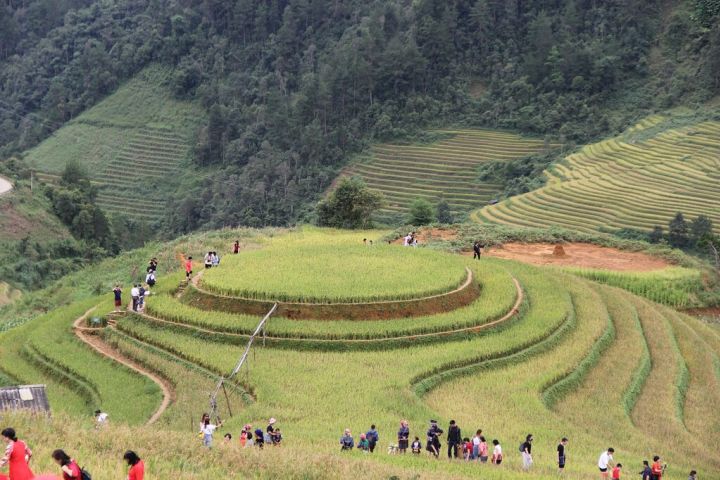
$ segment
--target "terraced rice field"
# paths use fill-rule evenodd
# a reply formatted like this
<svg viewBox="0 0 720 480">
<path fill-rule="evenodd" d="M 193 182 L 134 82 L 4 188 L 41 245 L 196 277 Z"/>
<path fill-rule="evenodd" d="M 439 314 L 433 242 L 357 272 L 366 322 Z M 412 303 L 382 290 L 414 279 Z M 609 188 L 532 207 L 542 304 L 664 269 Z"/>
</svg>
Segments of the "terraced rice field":
<svg viewBox="0 0 720 480">
<path fill-rule="evenodd" d="M 131 219 L 153 222 L 163 216 L 167 194 L 176 190 L 184 175 L 196 174 L 191 161 L 191 146 L 202 123 L 203 113 L 199 105 L 174 99 L 166 84 L 173 71 L 157 66 L 152 66 L 145 69 L 111 95 L 67 124 L 39 145 L 24 154 L 26 163 L 36 170 L 38 179 L 51 183 L 56 182 L 68 161 L 75 160 L 85 167 L 92 181 L 99 189 L 98 204 L 106 211 L 125 215 Z"/>
<path fill-rule="evenodd" d="M 708 121 L 678 128 L 663 128 L 664 123 L 672 119 L 654 116 L 630 129 L 621 136 L 590 145 L 571 155 L 545 172 L 548 179 L 547 185 L 537 190 L 483 208 L 472 213 L 471 218 L 479 222 L 491 222 L 511 225 L 543 227 L 557 225 L 583 232 L 596 232 L 600 229 L 630 228 L 648 231 L 658 224 L 666 229 L 668 223 L 677 212 L 682 212 L 689 220 L 701 215 L 709 216 L 720 229 L 720 121 Z"/>
<path fill-rule="evenodd" d="M 346 426 L 358 434 L 375 422 L 380 432 L 379 455 L 346 454 L 357 461 L 412 469 L 421 475 L 476 476 L 491 478 L 554 478 L 556 442 L 563 436 L 571 438 L 567 479 L 595 478 L 597 456 L 610 444 L 616 449 L 615 459 L 632 468 L 657 452 L 669 463 L 668 478 L 680 478 L 693 468 L 708 474 L 719 471 L 720 426 L 713 408 L 720 399 L 720 334 L 708 325 L 620 289 L 555 270 L 490 257 L 477 262 L 457 257 L 474 271 L 481 295 L 469 305 L 432 315 L 365 321 L 271 318 L 263 338 L 259 338 L 250 356 L 249 368 L 236 377 L 219 408 L 226 423 L 221 431 L 236 434 L 244 423 L 263 426 L 269 417 L 276 417 L 285 437 L 284 456 L 302 452 L 303 461 L 317 461 L 336 458 L 338 437 Z M 99 334 L 105 342 L 174 385 L 174 402 L 159 421 L 162 428 L 187 432 L 186 440 L 167 440 L 166 450 L 199 441 L 187 428 L 207 406 L 207 394 L 218 377 L 231 371 L 260 315 L 226 313 L 211 305 L 203 308 L 189 304 L 181 273 L 162 276 L 144 314 L 125 314 Z M 57 311 L 0 336 L 0 373 L 21 382 L 48 382 L 52 404 L 73 414 L 100 401 L 116 421 L 141 422 L 158 402 L 157 390 L 142 377 L 120 367 L 112 374 L 112 363 L 81 347 L 68 328 L 74 319 L 99 301 L 95 298 Z M 425 456 L 391 456 L 381 453 L 393 442 L 400 419 L 409 420 L 411 437 L 423 437 L 429 418 L 438 418 L 445 429 L 450 418 L 456 419 L 467 437 L 480 427 L 488 439 L 499 438 L 506 454 L 503 467 L 493 467 L 463 462 L 436 462 Z M 332 245 L 350 272 L 362 269 L 362 259 L 347 255 L 367 233 L 310 231 L 274 237 L 263 245 L 285 245 L 289 251 L 300 245 Z M 528 432 L 535 434 L 533 474 L 522 474 L 517 446 Z M 305 282 L 304 272 L 288 272 L 287 281 Z M 235 272 L 219 266 L 216 281 Z M 419 250 L 389 246 L 410 255 Z M 104 298 L 101 310 L 110 310 L 110 298 Z M 131 412 L 126 407 L 134 402 L 139 407 Z"/>
<path fill-rule="evenodd" d="M 469 211 L 487 203 L 496 197 L 502 185 L 478 182 L 476 168 L 484 162 L 509 160 L 540 152 L 555 145 L 547 145 L 543 140 L 526 138 L 512 133 L 487 130 L 462 129 L 458 130 L 442 130 L 435 133 L 447 137 L 439 141 L 423 145 L 404 145 L 384 144 L 373 147 L 369 160 L 353 164 L 343 175 L 356 175 L 362 177 L 370 187 L 382 191 L 388 204 L 378 213 L 378 220 L 394 224 L 406 215 L 410 204 L 417 198 L 423 198 L 435 204 L 442 198 L 448 202 L 454 214 L 461 217 Z"/>
</svg>

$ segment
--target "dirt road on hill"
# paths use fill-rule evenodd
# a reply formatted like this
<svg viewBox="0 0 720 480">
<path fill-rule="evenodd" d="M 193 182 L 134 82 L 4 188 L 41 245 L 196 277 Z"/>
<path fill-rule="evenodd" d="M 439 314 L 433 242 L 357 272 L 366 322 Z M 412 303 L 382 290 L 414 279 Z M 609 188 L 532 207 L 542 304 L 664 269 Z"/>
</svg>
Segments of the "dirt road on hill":
<svg viewBox="0 0 720 480">
<path fill-rule="evenodd" d="M 13 189 L 13 186 L 11 182 L 7 179 L 1 176 L 0 177 L 0 195 L 2 195 L 9 192 Z"/>
<path fill-rule="evenodd" d="M 83 326 L 83 323 L 89 315 L 93 312 L 95 308 L 93 308 L 74 321 L 73 328 L 76 336 L 82 341 L 101 355 L 121 364 L 134 371 L 148 378 L 158 385 L 161 390 L 163 397 L 161 404 L 146 423 L 146 425 L 150 425 L 156 422 L 166 410 L 175 398 L 173 386 L 169 382 L 149 371 L 141 365 L 126 357 L 103 341 L 97 334 L 97 329 L 88 328 Z"/>
</svg>

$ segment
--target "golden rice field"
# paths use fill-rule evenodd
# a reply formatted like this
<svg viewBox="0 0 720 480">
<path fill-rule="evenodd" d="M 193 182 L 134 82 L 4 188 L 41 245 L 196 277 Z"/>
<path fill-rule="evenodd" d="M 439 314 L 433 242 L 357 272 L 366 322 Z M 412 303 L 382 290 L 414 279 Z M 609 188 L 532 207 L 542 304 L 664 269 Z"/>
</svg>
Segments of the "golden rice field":
<svg viewBox="0 0 720 480">
<path fill-rule="evenodd" d="M 112 478 L 124 472 L 118 457 L 132 446 L 146 459 L 154 478 L 230 478 L 240 474 L 257 478 L 332 478 L 364 476 L 375 478 L 556 478 L 555 447 L 560 437 L 569 436 L 567 479 L 595 478 L 597 456 L 611 444 L 630 478 L 643 459 L 659 454 L 669 463 L 667 479 L 683 479 L 693 467 L 705 478 L 720 470 L 720 421 L 714 409 L 720 397 L 720 329 L 620 289 L 563 271 L 488 257 L 479 262 L 456 256 L 453 261 L 472 268 L 481 295 L 470 304 L 434 315 L 365 321 L 270 318 L 265 338 L 259 338 L 249 358 L 249 367 L 228 383 L 228 394 L 219 399 L 219 409 L 225 423 L 220 432 L 236 435 L 246 422 L 264 428 L 269 417 L 276 417 L 285 437 L 283 448 L 241 449 L 237 443 L 218 445 L 211 453 L 201 449 L 195 429 L 216 381 L 235 367 L 248 335 L 260 317 L 190 304 L 180 273 L 163 274 L 144 314 L 124 313 L 99 333 L 99 340 L 172 385 L 172 402 L 155 426 L 141 426 L 159 406 L 163 395 L 152 381 L 94 352 L 73 335 L 71 323 L 95 305 L 97 314 L 112 310 L 112 297 L 108 294 L 69 305 L 0 334 L 0 377 L 20 383 L 46 383 L 55 413 L 51 422 L 12 417 L 24 437 L 39 453 L 38 468 L 53 469 L 46 454 L 58 445 L 68 446 L 98 478 Z M 409 420 L 411 437 L 423 438 L 430 418 L 437 418 L 444 429 L 455 418 L 467 437 L 480 427 L 489 440 L 497 438 L 504 447 L 506 463 L 499 467 L 462 462 L 435 461 L 427 455 L 388 456 L 400 419 Z M 328 260 L 327 268 L 358 272 L 364 268 L 364 256 L 352 254 L 364 236 L 378 241 L 384 232 L 351 232 L 305 229 L 297 233 L 247 238 L 247 249 L 231 262 L 241 266 L 243 256 L 270 264 L 276 256 L 255 258 L 255 252 L 312 245 L 321 251 L 330 245 L 345 265 Z M 372 455 L 339 452 L 338 440 L 345 427 L 357 435 L 367 430 L 375 422 L 380 433 L 379 451 Z M 535 466 L 530 474 L 522 473 L 518 445 L 527 433 L 535 434 Z M 99 406 L 109 413 L 113 426 L 99 434 L 92 431 L 90 412 Z M 213 273 L 215 282 L 232 284 L 243 269 L 223 266 L 228 254 Z M 287 269 L 286 275 L 305 285 L 324 272 Z M 387 245 L 401 254 L 446 258 L 444 253 Z M 380 286 L 392 294 L 392 285 L 380 282 Z M 343 300 L 345 292 L 328 292 Z M 224 301 L 234 301 L 230 291 Z"/>
<path fill-rule="evenodd" d="M 691 220 L 702 214 L 710 217 L 717 227 L 720 223 L 720 121 L 706 121 L 672 129 L 672 117 L 653 116 L 617 137 L 586 146 L 546 170 L 547 184 L 541 188 L 477 210 L 470 215 L 474 221 L 533 227 L 560 226 L 582 232 L 596 232 L 602 228 L 607 230 L 626 228 L 650 230 L 657 224 L 667 230 L 667 224 L 678 211 Z"/>
<path fill-rule="evenodd" d="M 496 184 L 478 182 L 476 168 L 485 162 L 511 160 L 540 152 L 555 146 L 540 139 L 527 138 L 513 133 L 478 129 L 448 130 L 434 131 L 443 139 L 427 144 L 409 145 L 383 144 L 373 147 L 369 156 L 352 165 L 345 171 L 344 175 L 356 175 L 364 179 L 370 187 L 383 193 L 386 203 L 378 215 L 380 221 L 400 220 L 408 211 L 410 204 L 419 197 L 436 204 L 441 198 L 447 201 L 455 215 L 462 216 L 471 210 L 480 207 L 496 197 L 502 187 Z"/>
</svg>

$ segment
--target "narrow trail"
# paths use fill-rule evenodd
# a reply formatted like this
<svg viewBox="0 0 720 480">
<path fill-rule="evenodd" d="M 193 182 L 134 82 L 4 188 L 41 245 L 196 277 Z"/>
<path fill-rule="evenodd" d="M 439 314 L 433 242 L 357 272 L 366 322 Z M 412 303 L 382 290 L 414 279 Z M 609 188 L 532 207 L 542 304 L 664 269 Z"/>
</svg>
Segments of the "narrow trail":
<svg viewBox="0 0 720 480">
<path fill-rule="evenodd" d="M 11 182 L 7 179 L 1 176 L 0 177 L 0 195 L 2 195 L 9 192 L 13 189 L 13 186 Z"/>
<path fill-rule="evenodd" d="M 517 314 L 525 298 L 524 292 L 518 280 L 514 276 L 512 278 L 516 291 L 516 301 L 509 311 L 499 318 L 483 324 L 443 331 L 378 338 L 362 339 L 328 339 L 308 337 L 287 337 L 265 336 L 266 340 L 275 341 L 338 343 L 364 344 L 389 342 L 400 340 L 412 340 L 431 337 L 437 337 L 470 332 L 475 333 L 495 327 L 509 320 Z M 143 312 L 132 312 L 153 322 L 176 326 L 206 334 L 214 334 L 235 337 L 249 338 L 249 335 L 235 332 L 218 331 L 190 324 L 163 319 Z"/>
<path fill-rule="evenodd" d="M 97 334 L 97 329 L 90 328 L 82 326 L 82 324 L 90 314 L 94 311 L 96 307 L 94 307 L 75 320 L 73 324 L 73 329 L 76 336 L 83 342 L 89 346 L 101 355 L 123 365 L 139 374 L 148 378 L 158 385 L 161 390 L 163 397 L 161 404 L 146 423 L 146 425 L 150 425 L 156 422 L 163 414 L 175 399 L 174 388 L 169 382 L 156 375 L 137 363 L 118 352 L 103 341 Z"/>
</svg>

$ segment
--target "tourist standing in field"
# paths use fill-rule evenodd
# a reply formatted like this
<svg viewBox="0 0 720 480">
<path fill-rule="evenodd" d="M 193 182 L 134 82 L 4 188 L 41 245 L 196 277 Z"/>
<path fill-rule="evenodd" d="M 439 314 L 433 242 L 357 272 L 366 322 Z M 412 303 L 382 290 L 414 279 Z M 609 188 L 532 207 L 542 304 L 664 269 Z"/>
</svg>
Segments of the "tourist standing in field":
<svg viewBox="0 0 720 480">
<path fill-rule="evenodd" d="M 373 453 L 376 446 L 379 440 L 379 434 L 376 428 L 376 424 L 372 424 L 369 431 L 365 434 L 369 444 L 369 453 Z"/>
<path fill-rule="evenodd" d="M 436 420 L 430 420 L 430 427 L 427 432 L 427 442 L 426 449 L 437 458 L 439 456 L 441 447 L 440 436 L 444 433 L 443 430 L 438 427 Z"/>
<path fill-rule="evenodd" d="M 608 479 L 608 470 L 610 465 L 612 464 L 613 460 L 614 449 L 611 447 L 604 452 L 600 455 L 598 462 L 598 467 L 600 471 L 600 475 L 603 480 Z"/>
<path fill-rule="evenodd" d="M 239 252 L 240 247 L 239 240 L 236 240 L 233 245 L 233 254 L 238 254 Z"/>
<path fill-rule="evenodd" d="M 208 269 L 212 267 L 212 252 L 208 251 L 204 258 L 204 265 L 206 269 Z"/>
<path fill-rule="evenodd" d="M 695 470 L 691 470 L 688 477 L 688 480 L 697 480 L 697 471 Z"/>
<path fill-rule="evenodd" d="M 278 443 L 277 439 L 278 435 L 276 430 L 274 426 L 276 422 L 276 418 L 270 418 L 266 429 L 269 439 L 272 444 L 274 444 Z"/>
<path fill-rule="evenodd" d="M 350 429 L 345 429 L 343 435 L 340 440 L 341 450 L 343 451 L 352 450 L 355 446 L 353 437 L 352 437 Z"/>
<path fill-rule="evenodd" d="M 145 283 L 151 287 L 152 287 L 156 284 L 156 280 L 155 273 L 153 272 L 149 272 L 146 276 Z"/>
<path fill-rule="evenodd" d="M 113 288 L 115 312 L 120 312 L 122 309 L 122 290 L 119 284 L 118 284 Z"/>
<path fill-rule="evenodd" d="M 494 446 L 493 450 L 492 463 L 496 465 L 500 465 L 502 463 L 503 459 L 503 455 L 502 448 L 499 441 L 495 438 L 492 442 Z"/>
<path fill-rule="evenodd" d="M 653 478 L 653 480 L 661 480 L 664 473 L 664 467 L 661 462 L 661 458 L 657 455 L 653 457 L 653 463 L 651 467 Z"/>
<path fill-rule="evenodd" d="M 139 295 L 139 289 L 137 284 L 134 284 L 132 288 L 131 287 L 132 308 L 133 311 L 136 312 L 138 311 Z"/>
<path fill-rule="evenodd" d="M 473 245 L 473 259 L 475 259 L 480 260 L 481 254 L 481 245 L 479 241 L 475 241 Z"/>
<path fill-rule="evenodd" d="M 144 309 L 145 297 L 147 292 L 145 288 L 141 283 L 138 287 L 138 309 L 141 311 L 145 310 Z"/>
<path fill-rule="evenodd" d="M 479 440 L 480 438 L 479 451 L 479 458 L 481 463 L 487 463 L 488 459 L 489 451 L 489 447 L 487 442 L 484 436 L 480 435 Z"/>
<path fill-rule="evenodd" d="M 32 456 L 32 452 L 23 441 L 19 440 L 13 428 L 5 428 L 1 434 L 7 445 L 5 451 L 4 455 L 0 460 L 0 469 L 8 464 L 9 472 L 9 480 L 31 480 L 35 477 L 28 464 Z"/>
<path fill-rule="evenodd" d="M 623 465 L 619 463 L 613 468 L 612 473 L 612 480 L 620 480 L 621 476 L 622 466 Z"/>
<path fill-rule="evenodd" d="M 188 256 L 185 262 L 185 265 L 186 279 L 190 278 L 193 272 L 192 261 L 192 256 Z"/>
<path fill-rule="evenodd" d="M 261 428 L 257 428 L 254 433 L 255 435 L 255 445 L 261 449 L 265 448 L 264 447 L 265 440 L 263 432 Z"/>
<path fill-rule="evenodd" d="M 459 449 L 462 444 L 462 438 L 461 431 L 460 427 L 456 424 L 455 420 L 451 420 L 449 426 L 447 437 L 448 445 L 448 458 L 458 458 L 458 453 Z"/>
<path fill-rule="evenodd" d="M 520 451 L 522 452 L 523 468 L 525 470 L 529 470 L 533 464 L 532 449 L 532 443 L 534 439 L 532 434 L 527 434 L 525 442 L 521 443 Z"/>
<path fill-rule="evenodd" d="M 566 452 L 565 450 L 568 443 L 568 438 L 563 437 L 557 447 L 558 459 L 558 463 L 559 473 L 563 473 L 565 467 L 566 461 Z"/>
<path fill-rule="evenodd" d="M 220 256 L 217 254 L 218 253 L 213 251 L 211 259 L 213 267 L 215 267 L 219 266 L 220 260 Z"/>
<path fill-rule="evenodd" d="M 641 480 L 652 480 L 652 471 L 648 461 L 644 459 L 643 464 L 643 469 L 640 473 L 641 477 Z"/>
<path fill-rule="evenodd" d="M 477 430 L 475 435 L 471 439 L 473 447 L 472 456 L 473 459 L 477 459 L 479 458 L 480 446 L 480 442 L 481 430 Z"/>
<path fill-rule="evenodd" d="M 409 428 L 409 423 L 405 420 L 400 421 L 400 427 L 398 431 L 398 447 L 399 451 L 403 454 L 407 452 L 408 446 L 410 433 Z"/>
<path fill-rule="evenodd" d="M 201 432 L 203 436 L 203 445 L 208 448 L 212 448 L 213 440 L 213 436 L 216 430 L 222 426 L 222 422 L 218 422 L 218 424 L 212 424 L 209 417 L 205 419 L 204 424 L 201 429 Z"/>
<path fill-rule="evenodd" d="M 128 451 L 124 454 L 123 458 L 127 463 L 130 468 L 128 474 L 128 480 L 144 480 L 145 467 L 144 463 L 134 451 Z"/>
<path fill-rule="evenodd" d="M 358 443 L 358 449 L 366 453 L 369 451 L 369 442 L 365 433 L 360 435 L 360 440 Z"/>
<path fill-rule="evenodd" d="M 57 449 L 52 453 L 52 457 L 55 462 L 61 469 L 63 476 L 63 480 L 81 480 L 82 476 L 82 472 L 76 461 L 71 458 L 61 449 Z"/>
</svg>

